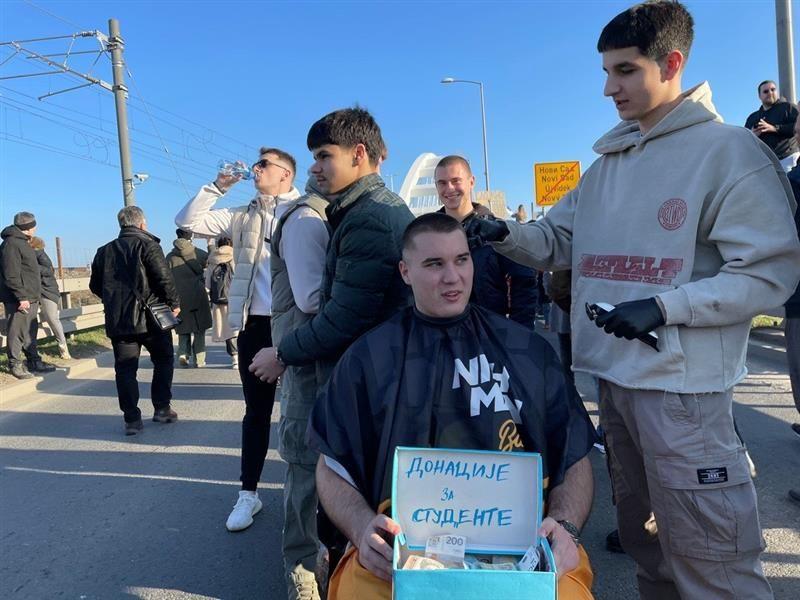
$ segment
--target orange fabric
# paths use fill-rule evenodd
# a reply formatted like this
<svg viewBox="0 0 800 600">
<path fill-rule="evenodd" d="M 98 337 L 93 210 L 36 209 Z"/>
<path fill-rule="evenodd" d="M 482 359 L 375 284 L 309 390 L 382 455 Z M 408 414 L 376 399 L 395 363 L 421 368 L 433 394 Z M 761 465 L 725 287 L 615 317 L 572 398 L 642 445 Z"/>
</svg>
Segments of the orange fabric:
<svg viewBox="0 0 800 600">
<path fill-rule="evenodd" d="M 391 600 L 392 595 L 391 584 L 375 576 L 364 568 L 359 562 L 357 549 L 351 547 L 340 561 L 330 580 L 328 592 L 328 600 Z M 591 589 L 593 581 L 593 574 L 588 556 L 583 547 L 578 547 L 580 562 L 576 568 L 562 576 L 558 582 L 558 600 L 593 600 Z"/>
</svg>

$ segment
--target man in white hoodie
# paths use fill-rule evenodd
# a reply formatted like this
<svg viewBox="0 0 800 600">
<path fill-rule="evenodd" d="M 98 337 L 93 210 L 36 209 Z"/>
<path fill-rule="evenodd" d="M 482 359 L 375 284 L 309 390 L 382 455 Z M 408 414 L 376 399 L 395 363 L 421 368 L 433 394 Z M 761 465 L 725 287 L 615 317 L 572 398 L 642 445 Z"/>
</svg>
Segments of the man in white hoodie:
<svg viewBox="0 0 800 600">
<path fill-rule="evenodd" d="M 245 413 L 242 425 L 241 489 L 238 500 L 226 523 L 229 531 L 238 531 L 251 526 L 255 514 L 261 510 L 262 504 L 256 491 L 263 467 L 269 443 L 270 422 L 275 394 L 275 384 L 259 380 L 248 369 L 253 357 L 262 348 L 271 347 L 271 318 L 272 306 L 270 256 L 271 237 L 276 223 L 275 210 L 279 203 L 295 200 L 301 196 L 293 184 L 297 164 L 291 155 L 277 148 L 261 148 L 259 161 L 252 166 L 256 195 L 247 206 L 213 209 L 214 204 L 242 177 L 219 173 L 215 181 L 202 187 L 198 193 L 176 216 L 175 221 L 178 227 L 203 237 L 217 237 L 223 235 L 232 239 L 235 269 L 229 292 L 229 324 L 238 335 L 239 371 L 245 399 Z"/>
<path fill-rule="evenodd" d="M 476 221 L 471 230 L 513 260 L 540 269 L 572 269 L 573 369 L 600 378 L 600 422 L 605 432 L 622 546 L 636 560 L 639 589 L 642 598 L 759 598 L 773 598 L 758 557 L 763 548 L 754 489 L 742 444 L 733 427 L 732 387 L 746 376 L 745 359 L 751 316 L 786 301 L 800 277 L 800 249 L 792 218 L 795 206 L 785 174 L 773 153 L 746 129 L 724 125 L 713 107 L 707 82 L 682 93 L 681 78 L 693 37 L 693 18 L 679 2 L 655 1 L 634 6 L 614 18 L 604 29 L 597 44 L 607 76 L 604 94 L 612 98 L 623 121 L 593 146 L 601 156 L 586 172 L 575 190 L 564 197 L 544 218 L 529 226 L 510 222 Z M 605 302 L 617 306 L 591 323 L 586 305 Z M 658 335 L 657 350 L 639 340 L 652 332 Z"/>
</svg>

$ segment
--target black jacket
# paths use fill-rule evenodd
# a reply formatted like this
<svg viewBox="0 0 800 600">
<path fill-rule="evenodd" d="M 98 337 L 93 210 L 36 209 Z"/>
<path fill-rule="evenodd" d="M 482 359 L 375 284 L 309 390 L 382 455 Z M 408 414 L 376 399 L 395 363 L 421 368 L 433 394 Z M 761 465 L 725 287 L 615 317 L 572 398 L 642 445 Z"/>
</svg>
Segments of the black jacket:
<svg viewBox="0 0 800 600">
<path fill-rule="evenodd" d="M 332 232 L 326 256 L 326 265 L 320 292 L 320 310 L 312 319 L 283 338 L 279 347 L 283 360 L 291 366 L 318 361 L 323 378 L 350 344 L 363 333 L 382 322 L 410 302 L 410 291 L 399 274 L 398 265 L 401 256 L 402 234 L 414 217 L 401 197 L 387 190 L 379 174 L 371 174 L 356 181 L 325 209 Z"/>
<path fill-rule="evenodd" d="M 793 294 L 785 304 L 786 316 L 792 318 L 800 318 L 800 283 Z M 796 201 L 800 204 L 800 159 L 797 164 L 788 175 Z M 798 231 L 798 235 L 800 238 L 800 206 L 795 213 L 795 224 Z"/>
<path fill-rule="evenodd" d="M 0 245 L 0 301 L 5 303 L 16 304 L 22 301 L 39 302 L 41 295 L 41 278 L 35 251 L 29 244 L 28 237 L 17 227 L 12 225 L 3 229 L 0 235 L 4 241 Z"/>
<path fill-rule="evenodd" d="M 41 295 L 45 298 L 58 303 L 60 295 L 52 261 L 43 249 L 35 250 L 41 277 Z"/>
<path fill-rule="evenodd" d="M 774 133 L 768 133 L 761 135 L 759 139 L 770 147 L 780 160 L 798 151 L 798 145 L 794 137 L 794 125 L 798 116 L 798 110 L 790 103 L 779 101 L 765 111 L 761 108 L 748 116 L 744 127 L 751 129 L 763 118 L 766 122 L 777 127 L 778 131 Z"/>
<path fill-rule="evenodd" d="M 148 304 L 152 302 L 163 302 L 174 308 L 180 305 L 172 276 L 157 237 L 136 227 L 123 227 L 118 238 L 98 249 L 92 264 L 90 290 L 102 299 L 104 305 L 106 334 L 110 337 L 141 334 L 158 330 L 139 298 Z"/>
<path fill-rule="evenodd" d="M 493 312 L 509 318 L 527 327 L 533 328 L 538 297 L 536 272 L 532 269 L 519 264 L 497 253 L 491 245 L 481 243 L 479 239 L 471 239 L 469 245 L 474 268 L 473 285 L 470 301 Z M 489 209 L 482 205 L 473 203 L 473 212 L 463 219 L 462 226 L 466 227 L 471 220 L 477 218 L 495 218 Z M 445 212 L 443 207 L 439 212 Z"/>
</svg>

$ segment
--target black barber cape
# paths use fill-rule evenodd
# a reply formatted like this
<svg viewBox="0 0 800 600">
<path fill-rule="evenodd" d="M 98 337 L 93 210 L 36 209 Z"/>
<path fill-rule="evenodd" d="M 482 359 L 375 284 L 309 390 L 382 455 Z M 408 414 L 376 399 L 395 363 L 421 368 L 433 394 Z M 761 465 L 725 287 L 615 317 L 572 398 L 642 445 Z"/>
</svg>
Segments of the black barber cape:
<svg viewBox="0 0 800 600">
<path fill-rule="evenodd" d="M 372 508 L 377 509 L 381 501 L 390 496 L 392 460 L 396 446 L 429 447 L 537 452 L 542 454 L 545 489 L 559 485 L 567 469 L 587 454 L 596 440 L 594 428 L 573 385 L 567 383 L 556 354 L 545 340 L 526 327 L 470 304 L 462 315 L 448 319 L 436 319 L 425 316 L 411 306 L 362 336 L 347 350 L 338 363 L 326 390 L 320 396 L 310 418 L 308 434 L 311 446 L 342 465 Z"/>
</svg>

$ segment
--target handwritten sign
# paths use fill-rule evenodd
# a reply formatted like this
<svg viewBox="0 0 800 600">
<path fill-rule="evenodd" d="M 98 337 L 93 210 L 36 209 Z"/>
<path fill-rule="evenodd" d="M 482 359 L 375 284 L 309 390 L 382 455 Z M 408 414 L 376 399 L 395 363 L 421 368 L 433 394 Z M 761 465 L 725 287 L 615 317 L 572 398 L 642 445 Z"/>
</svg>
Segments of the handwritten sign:
<svg viewBox="0 0 800 600">
<path fill-rule="evenodd" d="M 395 453 L 392 516 L 399 522 L 408 545 L 412 548 L 424 548 L 429 536 L 449 533 L 466 537 L 468 552 L 524 552 L 536 539 L 536 532 L 541 521 L 541 460 L 539 454 L 441 449 L 398 448 Z"/>
<path fill-rule="evenodd" d="M 555 204 L 567 193 L 576 187 L 580 178 L 580 161 L 574 161 L 561 162 L 534 163 L 535 198 L 537 206 L 550 206 Z"/>
</svg>

